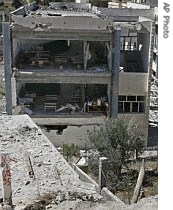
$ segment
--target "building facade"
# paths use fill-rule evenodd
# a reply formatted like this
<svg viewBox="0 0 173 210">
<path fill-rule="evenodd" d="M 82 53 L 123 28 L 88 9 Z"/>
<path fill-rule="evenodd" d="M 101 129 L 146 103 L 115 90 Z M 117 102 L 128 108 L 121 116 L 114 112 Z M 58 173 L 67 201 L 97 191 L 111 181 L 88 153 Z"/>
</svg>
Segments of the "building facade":
<svg viewBox="0 0 173 210">
<path fill-rule="evenodd" d="M 148 124 L 150 93 L 150 83 L 152 71 L 153 39 L 154 12 L 153 9 L 119 9 L 91 7 L 90 3 L 68 3 L 52 2 L 48 7 L 41 6 L 34 3 L 26 7 L 18 9 L 11 13 L 10 22 L 3 22 L 3 47 L 7 105 L 6 109 L 8 114 L 13 114 L 18 106 L 24 108 L 24 112 L 34 117 L 49 117 L 53 118 L 66 117 L 75 118 L 83 116 L 85 117 L 90 116 L 94 117 L 101 116 L 113 118 L 122 117 L 128 120 L 134 120 L 139 124 L 146 140 L 148 135 Z"/>
</svg>

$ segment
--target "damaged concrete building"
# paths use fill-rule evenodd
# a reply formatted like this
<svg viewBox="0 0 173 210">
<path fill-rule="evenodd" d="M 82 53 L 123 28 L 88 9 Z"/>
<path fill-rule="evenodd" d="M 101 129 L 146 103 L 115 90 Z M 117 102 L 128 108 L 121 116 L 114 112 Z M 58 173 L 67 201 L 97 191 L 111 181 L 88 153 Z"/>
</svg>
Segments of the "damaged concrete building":
<svg viewBox="0 0 173 210">
<path fill-rule="evenodd" d="M 111 118 L 123 117 L 128 120 L 134 119 L 139 123 L 147 141 L 148 131 L 148 123 L 152 66 L 153 41 L 154 25 L 154 9 L 131 9 L 129 8 L 119 9 L 92 7 L 90 3 L 74 3 L 52 2 L 47 6 L 43 6 L 33 3 L 20 8 L 11 13 L 9 22 L 3 22 L 3 44 L 4 64 L 6 88 L 6 99 L 7 103 L 6 110 L 8 114 L 15 114 L 18 107 L 24 107 L 25 113 L 27 113 L 33 118 L 48 118 L 49 121 L 60 118 L 67 117 L 72 118 L 105 116 Z"/>
</svg>

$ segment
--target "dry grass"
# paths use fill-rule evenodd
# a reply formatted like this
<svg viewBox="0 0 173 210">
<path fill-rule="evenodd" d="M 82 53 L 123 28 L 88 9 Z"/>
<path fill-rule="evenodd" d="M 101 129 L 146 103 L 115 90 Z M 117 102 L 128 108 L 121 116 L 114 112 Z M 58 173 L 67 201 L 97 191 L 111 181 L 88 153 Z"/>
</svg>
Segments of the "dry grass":
<svg viewBox="0 0 173 210">
<path fill-rule="evenodd" d="M 146 160 L 145 163 L 144 168 L 145 166 L 145 174 L 143 182 L 143 186 L 144 196 L 147 197 L 154 196 L 158 194 L 158 159 L 153 159 L 151 160 Z M 130 185 L 126 188 L 120 191 L 116 194 L 123 202 L 130 204 L 130 201 L 133 195 L 134 190 L 135 186 L 136 183 Z M 136 162 L 138 163 L 133 163 L 129 164 L 129 168 L 132 170 L 133 170 L 134 175 L 137 175 L 135 178 L 135 179 L 137 182 L 137 177 L 139 172 L 141 164 L 141 162 Z"/>
</svg>

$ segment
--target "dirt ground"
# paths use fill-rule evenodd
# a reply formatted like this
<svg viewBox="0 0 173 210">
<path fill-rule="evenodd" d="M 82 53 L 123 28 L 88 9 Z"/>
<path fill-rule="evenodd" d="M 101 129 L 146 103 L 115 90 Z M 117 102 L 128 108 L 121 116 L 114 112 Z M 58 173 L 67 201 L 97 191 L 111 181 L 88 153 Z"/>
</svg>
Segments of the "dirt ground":
<svg viewBox="0 0 173 210">
<path fill-rule="evenodd" d="M 144 177 L 142 189 L 143 189 L 143 197 L 148 197 L 158 195 L 158 159 L 154 158 L 156 159 L 148 160 L 146 160 L 145 163 L 144 167 L 145 169 L 145 175 Z M 135 187 L 136 182 L 135 182 L 128 187 L 122 191 L 119 191 L 116 195 L 125 203 L 130 204 L 130 202 L 132 198 Z M 136 163 L 138 164 L 131 164 L 130 169 L 133 170 L 134 177 L 137 182 L 137 180 L 141 164 L 141 162 Z"/>
</svg>

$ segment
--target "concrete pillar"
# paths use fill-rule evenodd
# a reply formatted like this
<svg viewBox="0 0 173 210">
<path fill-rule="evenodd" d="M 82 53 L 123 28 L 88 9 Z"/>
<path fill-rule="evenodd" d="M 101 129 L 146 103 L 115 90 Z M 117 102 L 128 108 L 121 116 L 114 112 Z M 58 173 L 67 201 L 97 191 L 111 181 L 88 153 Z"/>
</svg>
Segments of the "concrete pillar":
<svg viewBox="0 0 173 210">
<path fill-rule="evenodd" d="M 87 41 L 84 41 L 83 43 L 83 47 L 84 61 L 84 71 L 86 71 L 87 67 Z"/>
<path fill-rule="evenodd" d="M 122 0 L 119 0 L 119 7 L 121 10 L 122 6 Z"/>
<path fill-rule="evenodd" d="M 111 97 L 112 95 L 111 102 L 111 118 L 116 118 L 118 113 L 118 96 L 119 80 L 119 76 L 120 58 L 120 45 L 121 31 L 120 29 L 116 29 L 116 31 L 114 33 L 113 40 L 114 45 L 113 60 L 113 65 L 112 76 L 112 80 Z"/>
<path fill-rule="evenodd" d="M 2 154 L 1 157 L 1 166 L 3 167 L 2 172 L 3 184 L 2 182 L 3 186 L 3 201 L 7 203 L 12 206 L 12 197 L 11 180 L 11 175 L 9 163 L 10 159 L 9 160 L 9 155 L 7 154 Z"/>
<path fill-rule="evenodd" d="M 110 42 L 106 42 L 106 46 L 108 50 L 108 61 L 109 71 L 112 71 L 112 41 Z"/>
<path fill-rule="evenodd" d="M 11 65 L 11 51 L 10 34 L 10 23 L 8 22 L 3 22 L 2 26 L 3 40 L 3 54 L 4 66 L 5 82 L 5 86 L 6 104 L 6 110 L 7 114 L 11 115 L 12 113 L 12 96 L 11 79 L 12 72 Z"/>
<path fill-rule="evenodd" d="M 111 103 L 111 86 L 109 83 L 107 86 L 107 90 L 108 102 L 109 106 L 108 107 L 108 111 L 107 109 L 108 113 L 108 117 L 111 117 L 110 112 L 111 114 L 111 105 L 110 107 Z"/>
<path fill-rule="evenodd" d="M 84 70 L 88 69 L 87 68 L 87 64 L 89 59 L 90 61 L 91 57 L 91 56 L 89 48 L 90 43 L 86 41 L 85 40 L 83 44 L 84 58 Z"/>
<path fill-rule="evenodd" d="M 16 89 L 16 78 L 13 76 L 11 79 L 12 93 L 12 105 L 14 108 L 17 104 L 17 100 Z"/>
<path fill-rule="evenodd" d="M 85 84 L 81 84 L 81 91 L 82 101 L 82 105 L 83 105 L 86 99 L 85 90 Z"/>
<path fill-rule="evenodd" d="M 100 157 L 99 160 L 99 187 L 101 192 L 102 188 L 106 187 L 106 176 L 107 166 L 106 168 L 107 162 L 107 158 L 105 157 Z"/>
</svg>

